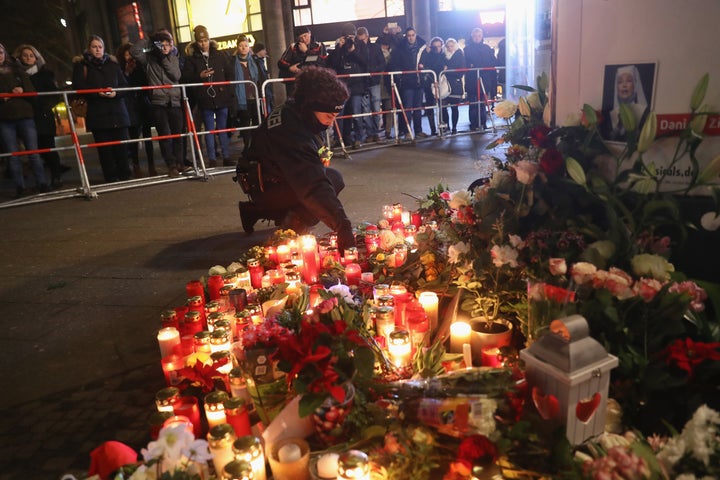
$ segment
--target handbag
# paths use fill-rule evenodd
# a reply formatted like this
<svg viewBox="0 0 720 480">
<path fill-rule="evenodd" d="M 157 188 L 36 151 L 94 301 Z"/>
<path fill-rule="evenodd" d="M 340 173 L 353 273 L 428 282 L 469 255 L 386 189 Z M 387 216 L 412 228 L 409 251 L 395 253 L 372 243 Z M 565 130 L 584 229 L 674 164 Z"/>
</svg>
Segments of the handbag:
<svg viewBox="0 0 720 480">
<path fill-rule="evenodd" d="M 75 98 L 70 101 L 70 106 L 72 113 L 74 117 L 86 117 L 87 113 L 87 102 L 85 98 Z"/>
<path fill-rule="evenodd" d="M 448 97 L 451 93 L 451 87 L 448 79 L 446 75 L 440 75 L 438 83 L 438 93 L 440 99 L 444 99 Z"/>
</svg>

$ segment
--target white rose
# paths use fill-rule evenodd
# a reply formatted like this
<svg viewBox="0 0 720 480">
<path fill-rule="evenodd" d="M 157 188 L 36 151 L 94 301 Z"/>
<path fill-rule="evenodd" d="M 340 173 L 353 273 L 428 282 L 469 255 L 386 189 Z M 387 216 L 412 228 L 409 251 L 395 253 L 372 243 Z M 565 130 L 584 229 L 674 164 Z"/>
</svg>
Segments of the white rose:
<svg viewBox="0 0 720 480">
<path fill-rule="evenodd" d="M 564 258 L 551 258 L 549 261 L 549 269 L 551 274 L 556 276 L 561 275 L 565 275 L 567 272 L 567 267 L 566 262 Z"/>
<path fill-rule="evenodd" d="M 611 258 L 615 252 L 615 246 L 613 242 L 608 240 L 601 240 L 591 243 L 588 247 L 588 249 L 594 249 L 603 259 L 607 260 Z"/>
<path fill-rule="evenodd" d="M 639 254 L 632 257 L 631 264 L 634 274 L 639 277 L 648 277 L 664 281 L 670 279 L 670 272 L 674 272 L 674 266 L 661 256 L 649 254 Z"/>
<path fill-rule="evenodd" d="M 493 259 L 493 263 L 497 268 L 501 267 L 506 264 L 515 269 L 518 265 L 517 259 L 518 255 L 518 251 L 508 245 L 494 245 L 491 250 L 491 255 Z"/>
<path fill-rule="evenodd" d="M 462 207 L 470 205 L 472 200 L 472 196 L 470 192 L 466 190 L 458 190 L 450 194 L 451 197 L 448 203 L 449 207 L 456 210 Z"/>
<path fill-rule="evenodd" d="M 468 253 L 470 249 L 469 245 L 468 245 L 463 242 L 459 242 L 450 246 L 448 249 L 448 261 L 453 264 L 459 263 L 461 255 Z"/>
<path fill-rule="evenodd" d="M 597 267 L 589 262 L 578 262 L 571 267 L 571 274 L 573 281 L 580 285 L 587 283 L 593 279 L 593 277 L 597 271 Z"/>
<path fill-rule="evenodd" d="M 531 184 L 534 180 L 539 170 L 539 166 L 537 163 L 526 160 L 522 160 L 518 162 L 513 166 L 515 171 L 517 179 L 521 184 L 527 185 Z"/>
<path fill-rule="evenodd" d="M 504 119 L 509 119 L 513 117 L 516 113 L 518 108 L 517 104 L 509 100 L 503 100 L 495 105 L 495 109 L 494 110 L 495 114 Z"/>
</svg>

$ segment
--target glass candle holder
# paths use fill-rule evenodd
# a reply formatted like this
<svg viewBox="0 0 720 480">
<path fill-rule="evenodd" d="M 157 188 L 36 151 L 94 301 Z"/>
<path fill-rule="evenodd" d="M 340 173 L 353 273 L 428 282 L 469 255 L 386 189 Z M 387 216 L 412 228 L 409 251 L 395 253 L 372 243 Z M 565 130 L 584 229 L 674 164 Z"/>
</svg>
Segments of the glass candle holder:
<svg viewBox="0 0 720 480">
<path fill-rule="evenodd" d="M 268 457 L 274 480 L 309 480 L 309 455 L 310 449 L 307 441 L 301 438 L 286 438 L 275 443 Z"/>
<path fill-rule="evenodd" d="M 179 329 L 179 321 L 177 311 L 170 309 L 161 312 L 161 324 L 162 328 L 166 328 L 170 327 L 174 328 Z"/>
<path fill-rule="evenodd" d="M 425 291 L 426 292 L 421 292 L 418 299 L 426 313 L 429 324 L 429 329 L 432 333 L 438 328 L 438 310 L 439 300 L 438 296 L 435 292 Z"/>
<path fill-rule="evenodd" d="M 212 312 L 207 315 L 207 321 L 208 331 L 212 332 L 216 328 L 215 326 L 216 322 L 218 322 L 225 319 L 225 314 L 222 312 Z"/>
<path fill-rule="evenodd" d="M 370 465 L 368 455 L 359 450 L 350 450 L 340 455 L 338 459 L 338 465 L 337 480 L 370 480 Z"/>
<path fill-rule="evenodd" d="M 238 436 L 237 440 L 233 443 L 233 451 L 236 460 L 248 462 L 252 465 L 253 473 L 253 480 L 266 480 L 266 462 L 262 443 L 259 438 L 249 434 L 242 436 Z"/>
<path fill-rule="evenodd" d="M 391 224 L 397 222 L 403 223 L 402 222 L 402 218 L 403 208 L 402 204 L 398 203 L 396 203 L 392 205 L 392 219 Z"/>
<path fill-rule="evenodd" d="M 260 261 L 256 259 L 250 259 L 247 261 L 247 265 L 250 275 L 251 286 L 256 289 L 262 288 L 262 278 L 264 274 L 264 268 L 260 265 Z"/>
<path fill-rule="evenodd" d="M 224 409 L 224 401 L 230 398 L 226 392 L 216 390 L 205 395 L 203 403 L 204 405 L 205 414 L 209 428 L 226 423 L 226 417 Z"/>
<path fill-rule="evenodd" d="M 204 299 L 204 287 L 202 283 L 198 280 L 193 280 L 186 283 L 186 290 L 187 298 L 191 298 L 197 296 L 199 296 Z"/>
<path fill-rule="evenodd" d="M 412 349 L 409 332 L 403 329 L 394 329 L 389 335 L 388 349 L 391 360 L 396 367 L 401 368 L 406 368 L 411 364 L 412 356 Z"/>
<path fill-rule="evenodd" d="M 247 291 L 243 288 L 235 288 L 229 292 L 228 298 L 231 306 L 236 310 L 243 310 L 247 305 Z"/>
<path fill-rule="evenodd" d="M 385 295 L 389 295 L 390 293 L 390 286 L 387 284 L 376 284 L 373 288 L 373 296 L 376 303 L 377 303 L 377 298 L 380 296 Z"/>
<path fill-rule="evenodd" d="M 202 319 L 200 312 L 196 310 L 189 310 L 185 315 L 182 323 L 180 326 L 180 332 L 181 336 L 192 335 L 203 330 L 204 330 Z"/>
<path fill-rule="evenodd" d="M 224 467 L 229 463 L 235 459 L 232 448 L 233 442 L 237 439 L 232 426 L 226 423 L 222 423 L 211 427 L 207 435 L 208 446 L 213 458 L 212 459 L 216 473 L 220 474 L 224 471 Z"/>
<path fill-rule="evenodd" d="M 217 300 L 220 296 L 219 290 L 225 285 L 224 280 L 222 275 L 212 275 L 207 278 L 208 296 L 210 300 Z"/>
<path fill-rule="evenodd" d="M 355 285 L 359 285 L 362 272 L 359 264 L 355 263 L 350 263 L 345 266 L 345 272 L 346 282 L 348 286 Z"/>
<path fill-rule="evenodd" d="M 286 244 L 281 244 L 283 245 L 278 245 L 276 249 L 277 261 L 276 263 L 279 264 L 285 263 L 290 261 L 291 257 L 291 251 L 290 247 Z"/>
<path fill-rule="evenodd" d="M 200 415 L 199 403 L 197 398 L 193 396 L 182 396 L 173 406 L 173 411 L 176 416 L 182 416 L 187 418 L 191 422 L 193 431 L 195 438 L 201 438 L 202 432 L 201 413 Z"/>
<path fill-rule="evenodd" d="M 180 370 L 185 367 L 185 357 L 177 354 L 171 354 L 161 359 L 161 364 L 166 383 L 169 386 L 173 386 L 177 385 L 181 382 L 181 378 L 179 374 Z"/>
<path fill-rule="evenodd" d="M 243 288 L 247 290 L 252 288 L 250 272 L 247 267 L 241 267 L 236 273 L 237 281 L 234 285 L 238 288 Z"/>
<path fill-rule="evenodd" d="M 226 420 L 228 424 L 232 425 L 236 435 L 239 438 L 251 434 L 251 426 L 249 416 L 249 414 L 245 400 L 238 397 L 232 397 L 224 400 L 224 405 Z"/>
<path fill-rule="evenodd" d="M 173 327 L 166 327 L 159 330 L 157 336 L 161 357 L 161 359 L 175 352 L 175 348 L 180 345 L 180 334 L 179 330 Z"/>
<path fill-rule="evenodd" d="M 257 478 L 255 475 L 251 464 L 241 460 L 233 460 L 226 464 L 222 473 L 221 478 L 224 480 L 254 480 Z"/>
<path fill-rule="evenodd" d="M 372 313 L 375 325 L 376 334 L 385 338 L 385 344 L 389 345 L 389 336 L 391 332 L 395 330 L 395 317 L 394 308 L 389 306 L 382 306 L 378 307 L 374 307 Z"/>
<path fill-rule="evenodd" d="M 318 282 L 320 267 L 320 259 L 317 240 L 314 235 L 303 235 L 298 238 L 299 244 L 299 251 L 304 265 L 303 276 L 305 283 L 310 284 L 314 284 Z"/>
<path fill-rule="evenodd" d="M 293 271 L 286 274 L 285 279 L 288 285 L 286 288 L 286 294 L 291 295 L 296 295 L 298 296 L 302 294 L 300 275 L 298 272 Z"/>
<path fill-rule="evenodd" d="M 366 250 L 369 254 L 374 253 L 378 250 L 379 246 L 379 231 L 377 227 L 372 225 L 366 229 L 365 234 L 365 244 Z"/>
<path fill-rule="evenodd" d="M 203 331 L 198 332 L 193 335 L 193 351 L 197 353 L 211 353 L 210 336 L 210 332 L 206 330 L 201 330 Z"/>
<path fill-rule="evenodd" d="M 167 387 L 162 389 L 157 392 L 155 397 L 156 407 L 159 412 L 167 412 L 174 413 L 173 406 L 179 399 L 180 397 L 180 392 L 179 388 L 175 387 Z"/>
<path fill-rule="evenodd" d="M 231 332 L 229 328 L 229 322 L 223 319 L 223 322 L 226 322 L 228 324 L 228 328 L 217 328 L 210 333 L 209 341 L 211 353 L 215 352 L 224 351 L 229 351 L 232 339 Z"/>
</svg>

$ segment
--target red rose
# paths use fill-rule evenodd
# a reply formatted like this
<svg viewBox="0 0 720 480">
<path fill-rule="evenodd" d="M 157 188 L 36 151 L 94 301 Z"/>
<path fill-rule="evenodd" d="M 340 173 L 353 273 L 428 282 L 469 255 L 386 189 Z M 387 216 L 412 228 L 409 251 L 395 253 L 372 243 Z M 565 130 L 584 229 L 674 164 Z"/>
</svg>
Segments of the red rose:
<svg viewBox="0 0 720 480">
<path fill-rule="evenodd" d="M 564 160 L 561 153 L 557 149 L 553 148 L 548 148 L 550 149 L 545 150 L 540 159 L 540 164 L 541 168 L 545 173 L 550 174 L 560 174 L 564 166 Z"/>
<path fill-rule="evenodd" d="M 549 141 L 548 135 L 550 131 L 550 128 L 544 125 L 539 125 L 535 127 L 530 131 L 531 142 L 535 147 L 542 148 L 546 148 L 550 146 Z"/>
<path fill-rule="evenodd" d="M 497 460 L 498 452 L 496 445 L 485 436 L 483 435 L 471 435 L 463 440 L 458 448 L 457 458 L 460 460 L 465 460 L 473 464 L 480 462 L 493 461 Z"/>
</svg>

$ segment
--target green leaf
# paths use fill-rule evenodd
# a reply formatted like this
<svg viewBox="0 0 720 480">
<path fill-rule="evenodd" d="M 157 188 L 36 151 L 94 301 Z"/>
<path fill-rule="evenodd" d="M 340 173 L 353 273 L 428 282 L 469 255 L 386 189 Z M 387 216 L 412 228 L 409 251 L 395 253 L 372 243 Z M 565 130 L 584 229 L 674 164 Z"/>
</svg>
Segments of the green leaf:
<svg viewBox="0 0 720 480">
<path fill-rule="evenodd" d="M 704 100 L 707 90 L 709 82 L 709 74 L 705 73 L 696 86 L 692 94 L 690 106 L 691 110 L 694 111 L 698 109 L 701 105 Z"/>
<path fill-rule="evenodd" d="M 375 357 L 371 349 L 367 348 L 357 348 L 354 352 L 354 365 L 359 377 L 364 378 L 370 378 L 373 376 Z"/>
<path fill-rule="evenodd" d="M 299 402 L 299 407 L 298 412 L 300 417 L 303 418 L 309 415 L 315 411 L 323 402 L 327 397 L 327 395 L 322 395 L 307 393 L 302 395 Z"/>
<path fill-rule="evenodd" d="M 587 181 L 583 168 L 578 161 L 571 157 L 568 157 L 565 162 L 567 171 L 570 176 L 577 184 L 585 186 Z"/>
<path fill-rule="evenodd" d="M 530 92 L 535 92 L 536 90 L 536 89 L 526 85 L 512 85 L 512 88 L 514 88 Z"/>
<path fill-rule="evenodd" d="M 658 182 L 653 178 L 643 177 L 633 185 L 632 190 L 638 193 L 644 194 L 648 194 L 652 193 L 655 189 Z"/>
<path fill-rule="evenodd" d="M 637 122 L 634 114 L 632 110 L 628 104 L 622 103 L 620 105 L 620 118 L 623 126 L 627 132 L 631 132 L 636 130 L 637 126 Z"/>
<path fill-rule="evenodd" d="M 718 155 L 702 170 L 697 179 L 697 184 L 704 184 L 713 182 L 717 180 L 720 175 L 720 155 Z"/>
<path fill-rule="evenodd" d="M 597 114 L 595 110 L 592 106 L 588 104 L 584 104 L 583 107 L 583 112 L 588 123 L 588 124 L 592 125 L 596 125 L 598 121 Z"/>
<path fill-rule="evenodd" d="M 657 128 L 657 118 L 655 112 L 650 112 L 643 126 L 638 142 L 637 150 L 639 153 L 643 153 L 648 150 L 654 141 L 656 136 Z"/>
<path fill-rule="evenodd" d="M 542 92 L 543 92 L 547 91 L 549 84 L 549 80 L 546 72 L 543 72 L 537 79 L 538 90 Z"/>
</svg>

